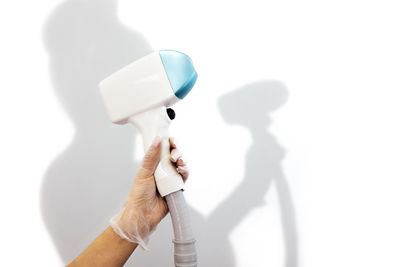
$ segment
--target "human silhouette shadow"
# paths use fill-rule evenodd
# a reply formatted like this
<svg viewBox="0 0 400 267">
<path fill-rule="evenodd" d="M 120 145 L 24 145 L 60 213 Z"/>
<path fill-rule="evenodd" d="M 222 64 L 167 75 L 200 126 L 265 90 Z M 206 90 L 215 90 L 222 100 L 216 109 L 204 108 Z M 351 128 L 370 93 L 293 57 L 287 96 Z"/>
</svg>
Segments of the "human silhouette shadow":
<svg viewBox="0 0 400 267">
<path fill-rule="evenodd" d="M 282 169 L 282 161 L 285 155 L 285 150 L 268 130 L 271 123 L 270 113 L 281 107 L 287 101 L 289 94 L 285 85 L 277 81 L 259 81 L 242 87 L 221 97 L 218 101 L 218 106 L 225 121 L 230 124 L 237 124 L 248 128 L 252 137 L 252 143 L 246 154 L 246 165 L 244 178 L 235 191 L 215 210 L 208 220 L 211 225 L 219 225 L 228 235 L 241 219 L 246 217 L 251 209 L 264 204 L 264 196 L 269 190 L 272 183 L 275 185 L 279 201 L 285 251 L 284 267 L 298 267 L 298 239 L 294 205 L 287 180 Z M 224 221 L 223 217 L 229 217 L 229 221 Z"/>
<path fill-rule="evenodd" d="M 98 92 L 97 83 L 118 69 L 151 52 L 151 48 L 142 35 L 123 26 L 119 21 L 117 15 L 117 0 L 70 0 L 62 3 L 52 12 L 45 25 L 43 34 L 44 42 L 50 56 L 50 71 L 55 94 L 71 120 L 75 131 L 72 141 L 64 151 L 50 164 L 43 180 L 41 191 L 41 208 L 43 219 L 58 252 L 64 263 L 70 262 L 92 242 L 107 226 L 110 217 L 115 214 L 122 205 L 127 195 L 140 160 L 133 157 L 135 149 L 143 149 L 134 146 L 134 140 L 138 133 L 134 127 L 113 125 L 108 118 Z M 237 188 L 207 219 L 189 206 L 199 255 L 199 266 L 236 266 L 233 250 L 229 240 L 229 235 L 235 227 L 258 202 L 260 197 Z M 137 249 L 132 257 L 127 262 L 126 266 L 173 266 L 173 233 L 169 215 L 161 223 L 151 237 L 150 246 L 151 251 L 147 252 Z M 234 109 L 228 105 L 220 109 L 225 114 L 231 114 Z M 246 178 L 243 182 L 244 188 L 253 188 L 247 184 L 247 180 L 257 184 L 261 182 Z M 281 160 L 265 159 L 278 168 L 274 163 Z M 232 207 L 242 212 L 231 214 Z M 267 99 L 259 105 L 267 103 L 272 99 Z"/>
<path fill-rule="evenodd" d="M 137 133 L 134 128 L 113 125 L 109 120 L 102 102 L 97 85 L 101 80 L 125 65 L 151 52 L 151 47 L 141 35 L 123 26 L 116 17 L 117 2 L 110 0 L 69 0 L 59 5 L 48 18 L 43 31 L 43 39 L 49 55 L 50 71 L 55 94 L 71 120 L 75 131 L 71 143 L 49 166 L 43 181 L 41 191 L 41 210 L 45 224 L 64 263 L 69 262 L 81 252 L 108 224 L 109 218 L 116 213 L 127 195 L 139 163 L 134 160 L 134 140 Z"/>
</svg>

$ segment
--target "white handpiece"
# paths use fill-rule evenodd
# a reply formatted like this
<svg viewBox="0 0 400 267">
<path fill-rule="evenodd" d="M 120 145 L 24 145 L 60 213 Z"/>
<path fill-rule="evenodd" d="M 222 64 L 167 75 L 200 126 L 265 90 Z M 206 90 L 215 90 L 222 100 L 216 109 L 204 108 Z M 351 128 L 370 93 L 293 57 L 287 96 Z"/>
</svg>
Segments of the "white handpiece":
<svg viewBox="0 0 400 267">
<path fill-rule="evenodd" d="M 169 130 L 169 125 L 171 121 L 168 115 L 165 107 L 158 107 L 129 118 L 129 122 L 136 126 L 142 134 L 143 138 L 144 148 L 146 151 L 154 138 L 158 135 L 162 140 L 162 147 L 160 161 L 155 173 L 155 178 L 158 190 L 161 196 L 165 196 L 171 193 L 184 189 L 184 184 L 181 176 L 177 171 L 170 159 Z"/>
<path fill-rule="evenodd" d="M 160 50 L 152 53 L 122 68 L 105 79 L 99 84 L 100 90 L 108 115 L 114 123 L 123 124 L 129 122 L 133 123 L 140 131 L 143 137 L 145 151 L 149 147 L 155 136 L 159 135 L 162 139 L 162 150 L 160 162 L 155 172 L 155 177 L 159 193 L 166 199 L 170 213 L 174 230 L 174 235 L 175 253 L 174 251 L 175 266 L 182 266 L 193 267 L 197 266 L 197 259 L 194 240 L 191 230 L 187 207 L 182 193 L 183 181 L 170 160 L 168 127 L 171 121 L 168 116 L 166 107 L 170 106 L 182 99 L 189 93 L 197 79 L 197 73 L 194 69 L 191 59 L 186 55 L 180 52 L 172 50 Z"/>
</svg>

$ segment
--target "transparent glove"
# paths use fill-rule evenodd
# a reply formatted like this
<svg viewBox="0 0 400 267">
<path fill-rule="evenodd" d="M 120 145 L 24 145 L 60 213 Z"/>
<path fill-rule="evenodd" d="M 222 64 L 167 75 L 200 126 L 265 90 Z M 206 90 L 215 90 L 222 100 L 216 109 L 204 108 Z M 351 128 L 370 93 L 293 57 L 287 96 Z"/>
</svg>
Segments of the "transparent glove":
<svg viewBox="0 0 400 267">
<path fill-rule="evenodd" d="M 161 140 L 157 136 L 143 158 L 142 164 L 136 175 L 130 192 L 125 203 L 119 212 L 111 218 L 110 225 L 117 234 L 128 241 L 139 244 L 144 250 L 148 250 L 147 246 L 150 234 L 155 230 L 159 222 L 165 217 L 168 212 L 168 207 L 166 202 L 162 196 L 158 193 L 155 181 L 154 172 L 160 160 L 161 148 Z M 177 168 L 178 173 L 180 173 L 184 182 L 187 180 L 189 173 L 186 163 L 182 158 L 182 154 L 177 148 L 173 139 L 169 137 L 171 160 Z"/>
</svg>

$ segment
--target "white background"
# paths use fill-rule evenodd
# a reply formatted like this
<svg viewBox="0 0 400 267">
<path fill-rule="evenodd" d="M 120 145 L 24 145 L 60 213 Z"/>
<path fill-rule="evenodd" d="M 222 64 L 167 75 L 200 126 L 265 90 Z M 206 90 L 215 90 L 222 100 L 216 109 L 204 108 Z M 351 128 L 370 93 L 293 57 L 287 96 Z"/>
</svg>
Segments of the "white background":
<svg viewBox="0 0 400 267">
<path fill-rule="evenodd" d="M 83 188 L 79 180 L 56 189 L 66 193 L 52 203 L 51 197 L 43 193 L 46 186 L 46 174 L 58 157 L 67 151 L 79 134 L 109 122 L 99 110 L 78 110 L 86 120 L 79 124 L 65 109 L 65 91 L 70 85 L 82 91 L 82 98 L 77 101 L 90 107 L 95 95 L 95 81 L 153 49 L 172 48 L 189 53 L 200 76 L 191 94 L 176 106 L 177 116 L 172 129 L 191 167 L 191 175 L 186 192 L 189 204 L 204 220 L 241 185 L 246 189 L 241 198 L 253 199 L 252 190 L 245 187 L 247 174 L 262 170 L 245 170 L 256 164 L 248 160 L 280 162 L 290 190 L 281 196 L 274 181 L 254 206 L 242 213 L 239 201 L 225 217 L 227 224 L 238 213 L 239 218 L 223 244 L 218 244 L 217 229 L 206 232 L 198 241 L 199 251 L 214 251 L 200 254 L 204 266 L 269 266 L 345 267 L 400 266 L 399 249 L 400 232 L 399 195 L 400 178 L 399 163 L 400 15 L 398 1 L 363 1 L 349 0 L 327 1 L 153 1 L 120 1 L 116 13 L 120 20 L 106 18 L 105 13 L 113 13 L 105 0 L 36 1 L 16 0 L 0 2 L 0 71 L 1 75 L 0 96 L 1 133 L 0 144 L 1 261 L 4 266 L 57 266 L 65 263 L 77 252 L 63 246 L 63 241 L 55 236 L 66 233 L 49 231 L 49 221 L 55 213 L 45 214 L 42 202 L 61 212 L 70 207 L 65 220 L 53 216 L 61 230 L 79 232 L 82 241 L 74 249 L 79 250 L 107 225 L 107 220 L 122 203 L 127 189 L 115 190 L 99 203 L 90 188 L 97 182 L 94 175 Z M 218 107 L 220 97 L 241 90 L 245 92 L 254 82 L 261 88 L 286 92 L 288 100 L 273 112 L 257 115 L 271 118 L 270 125 L 264 127 L 270 142 L 273 134 L 285 153 L 282 162 L 279 155 L 265 151 L 273 159 L 264 159 L 248 153 L 254 141 L 251 130 L 243 125 L 227 123 Z M 103 206 L 112 203 L 93 227 L 85 219 L 84 211 L 75 212 L 73 207 L 90 203 L 101 214 Z M 82 169 L 65 159 L 61 168 L 76 173 L 93 174 L 97 163 L 95 157 L 91 163 L 82 162 Z M 254 96 L 252 102 L 236 101 L 239 110 L 249 116 L 248 121 L 257 120 L 247 110 L 271 101 Z M 127 126 L 103 126 L 111 130 L 107 133 L 111 141 L 119 134 L 136 133 Z M 111 70 L 100 77 L 92 76 L 90 66 L 103 67 L 104 62 L 112 62 Z M 100 155 L 109 153 L 109 147 L 98 141 L 93 148 L 102 160 L 100 168 L 109 162 Z M 121 48 L 112 44 L 125 42 L 114 37 L 133 34 L 132 42 L 141 44 Z M 136 135 L 129 151 L 137 161 L 141 154 L 140 138 Z M 138 260 L 144 262 L 157 256 L 156 249 L 147 254 L 137 250 Z M 294 213 L 284 207 L 291 198 L 294 204 Z M 100 121 L 92 124 L 89 115 L 92 111 Z M 166 257 L 170 259 L 170 241 L 166 240 Z M 153 248 L 160 237 L 156 232 L 152 239 Z M 80 191 L 76 202 L 71 193 Z M 170 228 L 166 221 L 160 231 Z M 84 227 L 94 228 L 93 232 L 85 232 Z M 285 232 L 291 242 L 287 244 L 284 240 Z M 225 255 L 227 246 L 234 252 Z M 71 97 L 80 98 L 79 90 Z M 110 182 L 106 186 L 112 189 L 115 183 Z M 124 59 L 113 58 L 114 53 Z"/>
</svg>

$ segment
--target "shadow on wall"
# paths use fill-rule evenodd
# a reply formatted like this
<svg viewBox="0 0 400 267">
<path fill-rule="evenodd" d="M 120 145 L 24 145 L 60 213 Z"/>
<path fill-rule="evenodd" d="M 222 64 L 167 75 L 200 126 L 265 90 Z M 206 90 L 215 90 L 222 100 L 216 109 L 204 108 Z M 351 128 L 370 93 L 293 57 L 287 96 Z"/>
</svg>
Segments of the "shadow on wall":
<svg viewBox="0 0 400 267">
<path fill-rule="evenodd" d="M 134 140 L 137 133 L 134 127 L 113 125 L 108 119 L 97 89 L 98 82 L 121 67 L 151 52 L 151 48 L 142 35 L 124 27 L 119 21 L 116 14 L 117 0 L 71 0 L 63 3 L 55 9 L 47 21 L 44 31 L 44 41 L 50 57 L 50 70 L 56 95 L 72 121 L 75 129 L 75 134 L 71 143 L 50 165 L 44 177 L 41 193 L 41 204 L 42 216 L 53 241 L 64 263 L 68 263 L 82 251 L 107 227 L 109 218 L 118 211 L 127 195 L 139 163 L 134 157 L 134 148 Z M 269 122 L 268 113 L 277 108 L 285 102 L 288 94 L 286 89 L 282 84 L 275 82 L 262 82 L 244 87 L 222 97 L 219 102 L 219 106 L 225 120 L 230 123 L 238 123 L 248 127 L 253 135 L 254 144 L 250 147 L 246 160 L 246 175 L 242 183 L 207 219 L 190 207 L 195 237 L 198 239 L 199 266 L 236 266 L 234 253 L 229 240 L 230 233 L 246 216 L 252 209 L 260 205 L 273 180 L 278 190 L 282 211 L 282 218 L 287 255 L 287 267 L 297 267 L 297 245 L 293 206 L 288 186 L 280 166 L 285 150 L 277 144 L 275 138 L 264 128 Z M 138 249 L 128 261 L 126 266 L 148 267 L 173 266 L 172 226 L 168 215 L 160 224 L 151 237 L 149 253 Z M 237 107 L 247 107 L 241 111 Z M 231 212 L 233 206 L 236 213 Z M 243 105 L 243 101 L 249 104 Z"/>
<path fill-rule="evenodd" d="M 285 267 L 298 267 L 298 242 L 295 212 L 289 185 L 282 169 L 282 162 L 285 155 L 285 150 L 268 130 L 271 123 L 270 113 L 281 107 L 287 101 L 289 94 L 285 85 L 277 81 L 260 81 L 242 87 L 219 98 L 218 105 L 221 113 L 225 121 L 229 124 L 237 124 L 248 128 L 252 137 L 252 144 L 247 151 L 246 160 L 245 176 L 242 182 L 223 204 L 214 211 L 211 220 L 213 224 L 215 220 L 219 221 L 225 217 L 229 217 L 229 224 L 220 225 L 230 232 L 237 225 L 239 221 L 247 215 L 251 209 L 264 204 L 263 199 L 273 182 L 277 192 L 279 202 L 285 250 Z M 231 213 L 233 207 L 235 212 Z"/>
<path fill-rule="evenodd" d="M 55 93 L 73 124 L 75 131 L 72 142 L 68 146 L 49 166 L 42 185 L 41 198 L 42 215 L 48 230 L 64 262 L 69 262 L 75 257 L 107 226 L 109 218 L 116 213 L 127 195 L 138 164 L 133 158 L 134 138 L 137 133 L 134 128 L 113 125 L 108 118 L 98 90 L 97 84 L 104 78 L 125 65 L 151 52 L 151 47 L 141 35 L 122 26 L 116 15 L 117 7 L 116 1 L 106 0 L 70 0 L 59 5 L 49 17 L 44 27 L 44 42 L 49 54 L 51 76 Z"/>
</svg>

